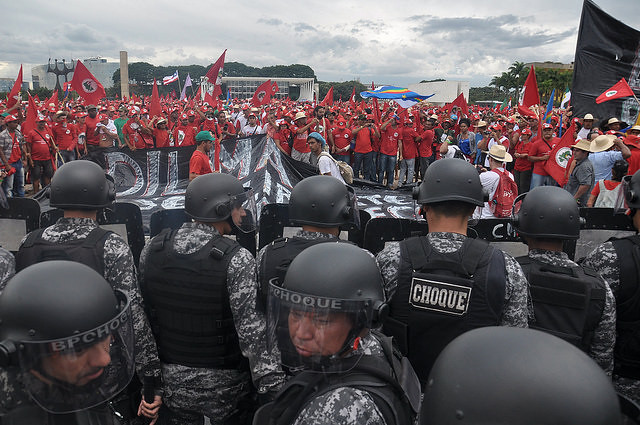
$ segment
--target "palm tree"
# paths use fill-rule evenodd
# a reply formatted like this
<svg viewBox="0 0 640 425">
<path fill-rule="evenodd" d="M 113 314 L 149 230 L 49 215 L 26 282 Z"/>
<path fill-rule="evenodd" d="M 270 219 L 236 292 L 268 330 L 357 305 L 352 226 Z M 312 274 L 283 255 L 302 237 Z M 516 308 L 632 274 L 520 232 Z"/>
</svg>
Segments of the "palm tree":
<svg viewBox="0 0 640 425">
<path fill-rule="evenodd" d="M 522 62 L 516 61 L 510 66 L 508 70 L 508 74 L 513 78 L 515 83 L 514 87 L 516 90 L 516 94 L 515 98 L 519 100 L 520 93 L 520 89 L 523 85 L 528 74 L 526 65 Z"/>
</svg>

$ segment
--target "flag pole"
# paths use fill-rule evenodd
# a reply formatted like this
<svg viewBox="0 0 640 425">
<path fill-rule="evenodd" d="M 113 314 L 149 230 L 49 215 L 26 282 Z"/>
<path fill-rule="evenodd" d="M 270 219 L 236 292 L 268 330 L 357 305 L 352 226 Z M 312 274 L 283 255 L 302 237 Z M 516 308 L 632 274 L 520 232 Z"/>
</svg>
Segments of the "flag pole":
<svg viewBox="0 0 640 425">
<path fill-rule="evenodd" d="M 178 78 L 177 82 L 178 80 L 179 89 L 179 93 L 180 93 L 182 92 L 181 87 L 179 76 L 179 72 L 178 74 Z"/>
</svg>

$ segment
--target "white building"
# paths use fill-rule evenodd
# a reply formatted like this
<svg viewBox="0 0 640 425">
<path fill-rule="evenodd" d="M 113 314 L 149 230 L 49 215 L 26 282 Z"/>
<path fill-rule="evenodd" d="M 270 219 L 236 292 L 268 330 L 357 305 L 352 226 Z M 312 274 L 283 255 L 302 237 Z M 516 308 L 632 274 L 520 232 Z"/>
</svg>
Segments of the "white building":
<svg viewBox="0 0 640 425">
<path fill-rule="evenodd" d="M 33 67 L 31 71 L 32 75 L 33 88 L 44 87 L 53 90 L 56 86 L 56 74 L 47 71 L 51 68 L 52 70 L 57 64 L 58 70 L 63 70 L 65 65 L 67 69 L 71 68 L 76 61 L 74 60 L 69 62 L 55 61 L 49 64 L 41 65 Z M 87 68 L 98 80 L 105 88 L 113 87 L 113 74 L 120 66 L 119 62 L 108 62 L 103 58 L 90 58 L 81 61 Z M 71 81 L 73 77 L 73 71 L 67 75 L 67 81 Z M 62 87 L 64 80 L 64 76 L 60 75 L 60 86 Z"/>
<path fill-rule="evenodd" d="M 222 77 L 222 83 L 226 84 L 227 88 L 229 89 L 231 98 L 246 99 L 252 98 L 258 86 L 270 79 L 278 84 L 279 90 L 274 97 L 279 99 L 283 99 L 289 96 L 289 87 L 294 86 L 299 86 L 300 90 L 300 94 L 298 99 L 291 99 L 302 101 L 313 101 L 315 96 L 317 96 L 317 84 L 314 83 L 314 78 L 288 78 L 274 77 L 270 78 L 266 77 Z"/>
<path fill-rule="evenodd" d="M 408 89 L 422 95 L 426 96 L 434 94 L 427 102 L 441 106 L 454 100 L 461 93 L 463 93 L 466 100 L 469 101 L 469 96 L 470 82 L 466 81 L 456 81 L 449 80 L 445 81 L 441 81 L 424 83 L 417 83 L 409 85 Z"/>
</svg>

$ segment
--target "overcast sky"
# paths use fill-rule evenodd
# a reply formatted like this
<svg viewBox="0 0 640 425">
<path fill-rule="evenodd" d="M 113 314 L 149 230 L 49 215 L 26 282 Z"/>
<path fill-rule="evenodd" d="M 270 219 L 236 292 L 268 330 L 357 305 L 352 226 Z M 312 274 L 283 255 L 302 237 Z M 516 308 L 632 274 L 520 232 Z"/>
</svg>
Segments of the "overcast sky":
<svg viewBox="0 0 640 425">
<path fill-rule="evenodd" d="M 25 67 L 25 81 L 31 81 L 31 65 L 46 64 L 49 58 L 82 59 L 98 56 L 118 62 L 120 49 L 128 51 L 130 62 L 143 61 L 158 65 L 211 64 L 227 48 L 226 62 L 235 61 L 258 67 L 281 64 L 301 63 L 311 66 L 321 81 L 343 81 L 359 78 L 363 83 L 390 84 L 402 86 L 425 79 L 441 78 L 471 81 L 471 86 L 486 86 L 492 77 L 506 70 L 513 61 L 557 61 L 568 63 L 573 61 L 583 0 L 557 0 L 517 1 L 496 0 L 410 1 L 312 1 L 294 2 L 278 0 L 228 1 L 177 1 L 173 0 L 93 2 L 66 0 L 61 2 L 43 1 L 1 1 L 2 18 L 0 29 L 0 77 L 16 77 L 21 62 Z M 631 26 L 640 27 L 640 0 L 595 0 L 603 10 Z"/>
</svg>

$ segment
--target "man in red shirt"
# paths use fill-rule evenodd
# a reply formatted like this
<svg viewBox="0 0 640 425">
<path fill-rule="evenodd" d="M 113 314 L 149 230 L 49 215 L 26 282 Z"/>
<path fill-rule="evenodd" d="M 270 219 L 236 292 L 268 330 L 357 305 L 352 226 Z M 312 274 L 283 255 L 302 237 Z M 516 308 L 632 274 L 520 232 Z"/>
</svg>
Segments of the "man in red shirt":
<svg viewBox="0 0 640 425">
<path fill-rule="evenodd" d="M 95 105 L 87 105 L 87 111 L 88 115 L 85 120 L 86 130 L 86 148 L 90 153 L 95 150 L 99 148 L 99 139 L 98 135 L 96 131 L 96 126 L 100 121 L 98 117 L 97 108 Z"/>
<path fill-rule="evenodd" d="M 200 131 L 195 138 L 197 146 L 191 157 L 189 165 L 189 179 L 190 181 L 201 175 L 207 174 L 213 172 L 209 154 L 215 140 L 211 133 L 208 131 Z"/>
<path fill-rule="evenodd" d="M 31 179 L 33 186 L 33 194 L 37 193 L 40 189 L 40 180 L 43 187 L 49 184 L 50 180 L 54 173 L 51 152 L 58 149 L 53 140 L 53 137 L 46 125 L 47 119 L 44 115 L 38 115 L 37 120 L 36 127 L 27 134 L 26 141 L 26 154 L 31 170 Z"/>
<path fill-rule="evenodd" d="M 379 166 L 378 183 L 382 184 L 385 172 L 386 172 L 387 182 L 387 187 L 391 190 L 393 184 L 398 151 L 398 147 L 402 137 L 402 130 L 398 125 L 399 118 L 394 114 L 386 121 L 381 125 L 381 138 L 380 151 Z"/>
<path fill-rule="evenodd" d="M 363 115 L 358 118 L 358 124 L 352 129 L 352 134 L 355 138 L 354 159 L 354 165 L 353 167 L 354 177 L 359 177 L 359 172 L 362 166 L 363 172 L 363 178 L 371 181 L 375 181 L 375 173 L 373 159 L 373 149 L 372 145 L 375 137 L 379 138 L 380 134 L 376 126 Z"/>
<path fill-rule="evenodd" d="M 404 126 L 401 133 L 401 143 L 399 151 L 400 155 L 400 169 L 398 187 L 402 186 L 404 184 L 413 184 L 415 164 L 415 159 L 417 155 L 417 147 L 416 143 L 421 140 L 419 135 L 413 125 L 411 117 L 404 120 Z M 406 183 L 404 180 L 406 175 Z"/>
<path fill-rule="evenodd" d="M 125 141 L 130 150 L 134 151 L 138 149 L 144 149 L 148 146 L 144 136 L 145 135 L 150 138 L 152 137 L 152 131 L 139 119 L 139 113 L 134 109 L 130 114 L 130 119 L 123 127 L 123 134 L 125 138 Z"/>
<path fill-rule="evenodd" d="M 236 130 L 232 123 L 228 119 L 225 111 L 220 111 L 217 116 L 218 120 L 217 125 L 219 133 L 218 138 L 223 140 L 233 138 L 236 136 Z"/>
<path fill-rule="evenodd" d="M 341 160 L 349 164 L 351 163 L 350 145 L 352 138 L 352 131 L 347 127 L 347 123 L 341 116 L 337 122 L 337 126 L 333 129 L 332 134 L 334 143 L 332 149 L 333 155 L 336 160 Z"/>
<path fill-rule="evenodd" d="M 76 150 L 78 135 L 78 130 L 75 124 L 68 122 L 67 117 L 67 113 L 63 111 L 58 111 L 55 117 L 55 121 L 52 130 L 55 142 L 59 149 L 58 166 L 61 166 L 62 164 L 76 159 Z"/>
<path fill-rule="evenodd" d="M 554 136 L 554 129 L 552 125 L 548 123 L 542 123 L 542 137 L 533 142 L 529 152 L 529 161 L 534 162 L 530 190 L 539 186 L 557 186 L 557 184 L 553 178 L 548 174 L 544 168 L 544 166 L 549 158 L 552 150 L 559 141 L 559 139 Z"/>
<path fill-rule="evenodd" d="M 631 152 L 631 156 L 625 160 L 629 163 L 628 175 L 632 175 L 640 169 L 640 126 L 635 125 L 627 131 L 624 142 L 629 148 Z"/>
<path fill-rule="evenodd" d="M 308 163 L 311 163 L 310 157 L 311 153 L 310 149 L 307 143 L 307 137 L 309 133 L 309 128 L 316 125 L 319 121 L 315 118 L 306 123 L 306 114 L 303 112 L 299 112 L 295 115 L 294 124 L 292 127 L 292 131 L 294 135 L 294 138 L 291 157 L 296 160 Z"/>
<path fill-rule="evenodd" d="M 155 140 L 155 146 L 158 148 L 169 147 L 173 146 L 173 142 L 170 138 L 170 134 L 167 127 L 167 120 L 164 118 L 159 118 L 156 116 L 152 119 L 151 123 L 153 127 L 153 136 Z"/>
<path fill-rule="evenodd" d="M 434 132 L 433 128 L 435 123 L 433 119 L 425 119 L 424 129 L 420 137 L 420 142 L 418 151 L 420 159 L 420 179 L 422 180 L 427 169 L 430 164 L 430 160 L 433 154 Z"/>
<path fill-rule="evenodd" d="M 193 126 L 188 122 L 188 115 L 183 113 L 180 117 L 180 123 L 174 128 L 173 133 L 173 139 L 176 146 L 191 146 L 196 144 L 195 137 L 196 134 Z"/>
<path fill-rule="evenodd" d="M 531 180 L 533 164 L 529 159 L 529 154 L 533 144 L 530 140 L 532 133 L 528 127 L 520 131 L 519 139 L 514 149 L 515 164 L 513 173 L 518 189 L 518 193 L 524 193 L 529 191 Z"/>
</svg>

